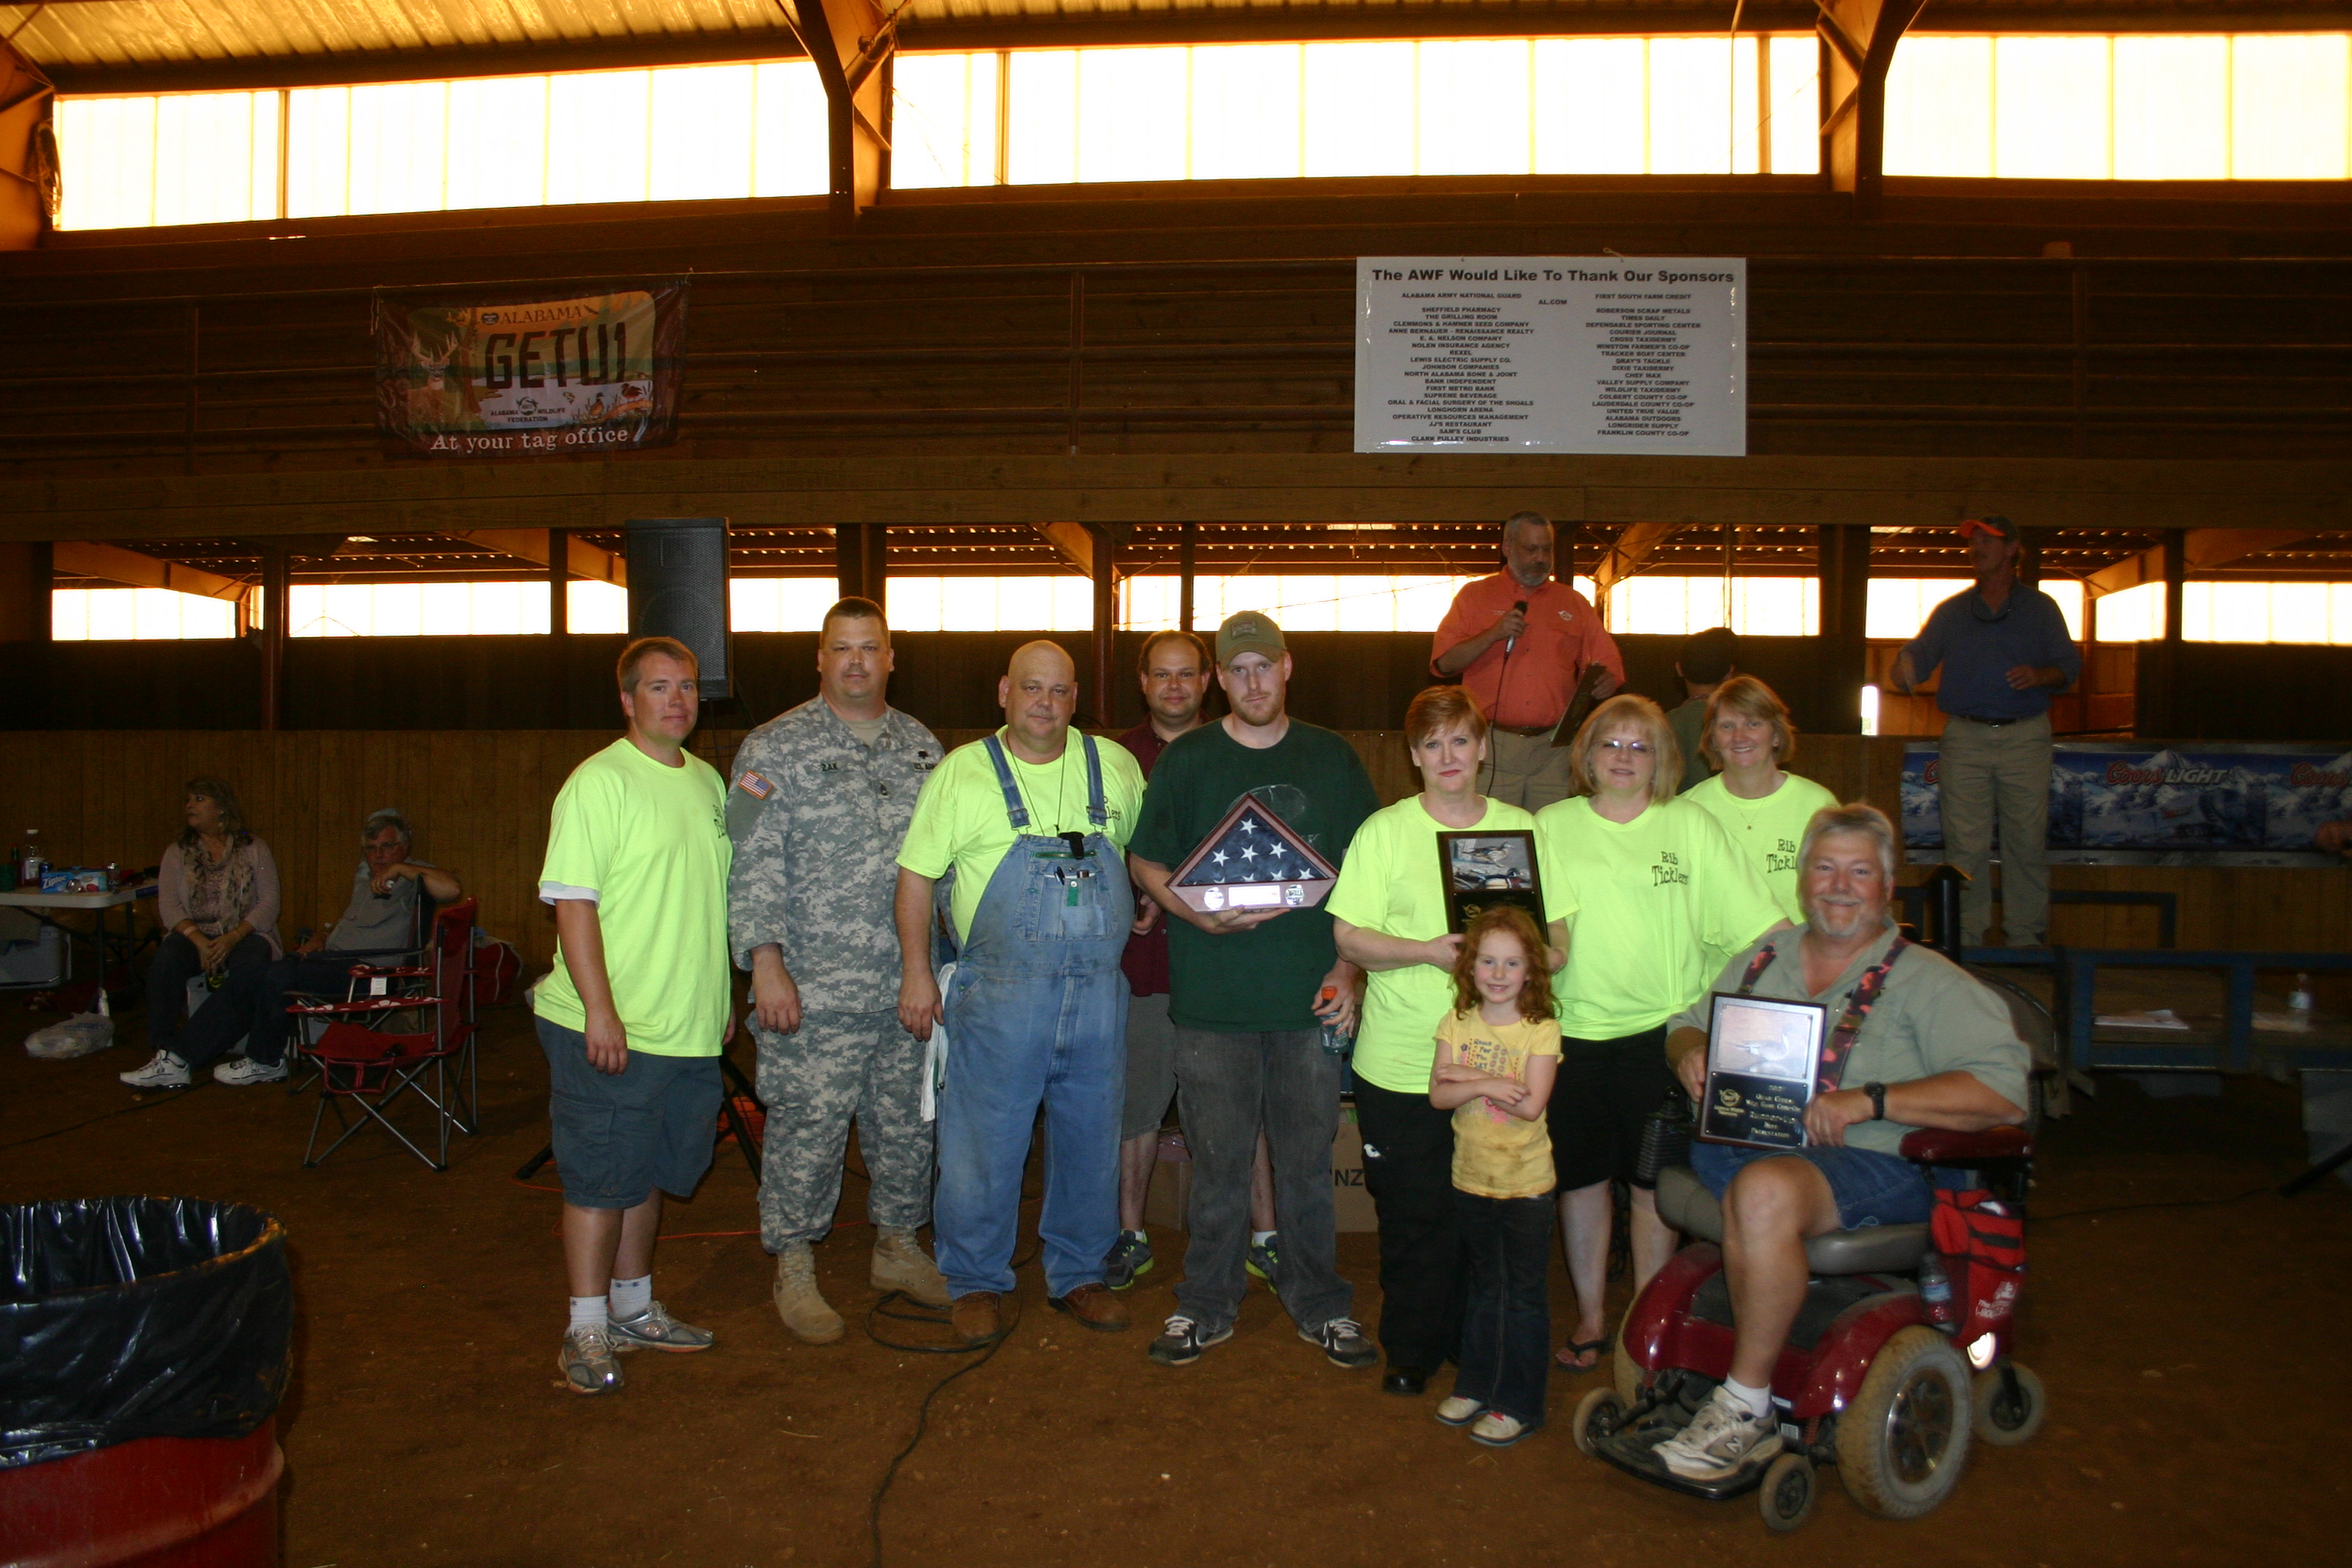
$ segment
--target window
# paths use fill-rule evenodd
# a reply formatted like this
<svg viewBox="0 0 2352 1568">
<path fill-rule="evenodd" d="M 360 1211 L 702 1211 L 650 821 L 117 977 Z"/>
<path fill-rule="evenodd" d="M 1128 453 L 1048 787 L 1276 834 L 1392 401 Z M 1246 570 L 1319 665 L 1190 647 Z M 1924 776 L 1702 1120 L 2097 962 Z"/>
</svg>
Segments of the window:
<svg viewBox="0 0 2352 1568">
<path fill-rule="evenodd" d="M 504 635 L 546 634 L 549 630 L 548 595 L 545 582 L 461 582 L 456 583 L 296 585 L 289 589 L 289 635 L 293 637 Z"/>
<path fill-rule="evenodd" d="M 1974 37 L 1926 34 L 1908 37 L 1899 44 L 1888 83 L 1886 169 L 1889 174 L 1975 177 L 2164 179 L 2342 179 L 2352 174 L 2352 37 L 2346 34 L 2093 37 Z"/>
<path fill-rule="evenodd" d="M 1972 587 L 1974 579 L 1963 578 L 1874 578 L 1868 581 L 1865 637 L 1874 640 L 1909 641 L 1917 636 L 1930 613 L 1945 599 Z M 2071 641 L 2084 641 L 2085 591 L 2082 583 L 2062 579 L 2044 579 L 2040 587 L 2058 605 Z M 2103 606 L 2115 601 L 2102 600 Z"/>
<path fill-rule="evenodd" d="M 153 588 L 58 589 L 52 594 L 52 639 L 59 641 L 136 639 L 161 640 L 233 637 L 236 634 L 236 605 L 229 601 Z"/>
<path fill-rule="evenodd" d="M 731 629 L 743 632 L 805 632 L 818 630 L 823 614 L 840 598 L 838 581 L 829 578 L 730 578 L 729 584 Z M 622 627 L 625 629 L 625 592 L 611 590 L 621 602 Z M 574 622 L 574 630 L 589 630 Z"/>
<path fill-rule="evenodd" d="M 1609 627 L 1615 634 L 1683 636 L 1725 625 L 1742 636 L 1807 637 L 1819 635 L 1819 581 L 1812 577 L 1758 577 L 1688 576 L 1646 574 L 1622 580 L 1612 588 L 1608 609 Z"/>
<path fill-rule="evenodd" d="M 67 173 L 59 227 L 74 229 L 247 221 L 278 217 L 280 95 L 276 90 L 106 98 L 58 98 L 55 122 Z"/>
</svg>

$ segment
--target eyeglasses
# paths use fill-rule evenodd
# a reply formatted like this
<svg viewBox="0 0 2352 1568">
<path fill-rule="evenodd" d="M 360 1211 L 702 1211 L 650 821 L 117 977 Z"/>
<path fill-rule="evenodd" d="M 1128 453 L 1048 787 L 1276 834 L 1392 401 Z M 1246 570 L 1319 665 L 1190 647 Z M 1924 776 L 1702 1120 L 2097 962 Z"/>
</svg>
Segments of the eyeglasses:
<svg viewBox="0 0 2352 1568">
<path fill-rule="evenodd" d="M 1637 756 L 1649 755 L 1653 749 L 1646 742 L 1607 740 L 1600 742 L 1599 750 L 1622 752 Z"/>
</svg>

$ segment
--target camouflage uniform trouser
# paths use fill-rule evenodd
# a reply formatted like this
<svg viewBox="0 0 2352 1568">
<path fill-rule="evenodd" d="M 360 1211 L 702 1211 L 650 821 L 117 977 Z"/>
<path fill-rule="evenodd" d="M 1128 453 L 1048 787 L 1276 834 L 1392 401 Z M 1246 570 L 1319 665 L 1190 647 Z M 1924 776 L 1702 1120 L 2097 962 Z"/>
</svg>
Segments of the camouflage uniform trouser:
<svg viewBox="0 0 2352 1568">
<path fill-rule="evenodd" d="M 791 1244 L 822 1239 L 831 1227 L 839 1198 L 848 1129 L 854 1115 L 858 1124 L 861 1152 L 869 1179 L 868 1216 L 877 1228 L 918 1228 L 929 1219 L 934 1144 L 933 1129 L 919 1113 L 924 1047 L 905 1032 L 894 1010 L 866 1013 L 808 1012 L 790 1037 L 755 1028 L 758 1094 L 767 1110 L 760 1201 L 762 1244 L 772 1254 Z"/>
</svg>

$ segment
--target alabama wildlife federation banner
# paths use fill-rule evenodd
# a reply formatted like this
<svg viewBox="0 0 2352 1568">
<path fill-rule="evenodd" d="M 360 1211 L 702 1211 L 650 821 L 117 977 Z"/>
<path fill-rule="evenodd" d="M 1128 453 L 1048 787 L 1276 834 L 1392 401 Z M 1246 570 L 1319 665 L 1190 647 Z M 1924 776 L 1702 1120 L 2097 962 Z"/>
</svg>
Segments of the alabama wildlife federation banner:
<svg viewBox="0 0 2352 1568">
<path fill-rule="evenodd" d="M 2317 847 L 2314 835 L 2326 823 L 2352 817 L 2352 754 L 2342 748 L 2279 743 L 2059 742 L 2053 750 L 2048 835 L 2049 860 L 2063 864 L 2298 866 L 2336 863 L 2340 858 Z M 1927 864 L 1943 858 L 1937 742 L 1916 740 L 1906 746 L 1902 784 L 1903 824 L 1908 860 Z"/>
<path fill-rule="evenodd" d="M 1738 457 L 1748 451 L 1744 258 L 1359 258 L 1358 259 L 1354 448 L 1359 453 L 1419 451 L 1610 453 Z"/>
<path fill-rule="evenodd" d="M 378 424 L 386 451 L 395 455 L 487 457 L 610 451 L 667 445 L 675 436 L 688 281 L 580 286 L 562 292 L 472 292 L 377 289 L 373 296 Z"/>
</svg>

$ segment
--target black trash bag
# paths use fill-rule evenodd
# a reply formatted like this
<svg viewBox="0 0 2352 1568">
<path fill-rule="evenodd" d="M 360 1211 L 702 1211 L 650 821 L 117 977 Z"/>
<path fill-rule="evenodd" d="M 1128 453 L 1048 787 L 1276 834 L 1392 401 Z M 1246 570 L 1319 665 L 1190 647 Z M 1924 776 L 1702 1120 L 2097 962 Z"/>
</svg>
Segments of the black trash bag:
<svg viewBox="0 0 2352 1568">
<path fill-rule="evenodd" d="M 270 1215 L 244 1205 L 199 1200 L 127 1196 L 0 1206 L 0 1468 L 23 1466 L 146 1437 L 238 1437 L 253 1432 L 276 1411 L 289 1374 L 293 1299 L 282 1227 Z"/>
</svg>

